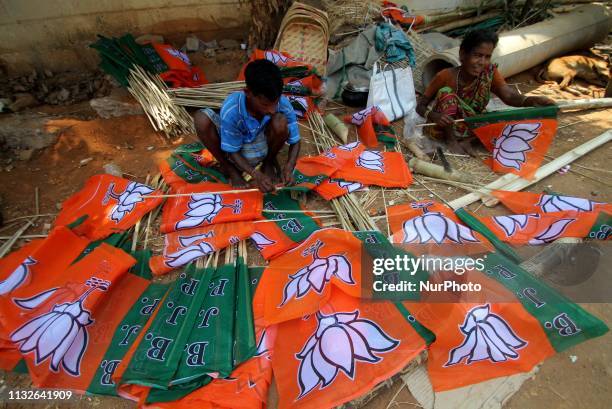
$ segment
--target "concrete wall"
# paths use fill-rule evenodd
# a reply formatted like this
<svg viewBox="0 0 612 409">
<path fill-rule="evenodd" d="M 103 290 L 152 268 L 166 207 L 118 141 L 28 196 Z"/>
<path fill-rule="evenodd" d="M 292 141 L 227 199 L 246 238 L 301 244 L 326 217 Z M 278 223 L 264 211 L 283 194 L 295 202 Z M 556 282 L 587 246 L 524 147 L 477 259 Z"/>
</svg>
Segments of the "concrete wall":
<svg viewBox="0 0 612 409">
<path fill-rule="evenodd" d="M 248 36 L 247 30 L 250 18 L 250 5 L 248 0 L 0 0 L 0 64 L 9 75 L 27 72 L 34 68 L 47 68 L 53 71 L 96 67 L 98 61 L 96 53 L 87 45 L 96 40 L 96 35 L 117 36 L 129 32 L 137 36 L 141 34 L 159 34 L 171 41 L 182 41 L 186 35 L 192 33 L 204 40 L 228 38 L 240 39 Z"/>
</svg>

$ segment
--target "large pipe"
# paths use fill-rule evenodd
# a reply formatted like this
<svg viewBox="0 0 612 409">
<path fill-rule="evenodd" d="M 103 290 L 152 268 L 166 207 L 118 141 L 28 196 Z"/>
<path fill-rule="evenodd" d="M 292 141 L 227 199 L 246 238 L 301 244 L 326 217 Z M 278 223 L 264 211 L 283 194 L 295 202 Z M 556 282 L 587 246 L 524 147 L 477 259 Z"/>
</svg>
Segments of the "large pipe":
<svg viewBox="0 0 612 409">
<path fill-rule="evenodd" d="M 606 37 L 612 26 L 612 16 L 610 12 L 604 5 L 589 4 L 578 8 L 571 12 L 561 16 L 532 25 L 500 34 L 499 41 L 492 58 L 503 76 L 508 77 L 531 68 L 555 56 L 575 50 L 589 47 L 596 42 Z M 460 65 L 459 56 L 459 47 L 435 53 L 427 58 L 422 71 L 423 84 L 428 84 L 438 71 L 450 67 Z"/>
</svg>

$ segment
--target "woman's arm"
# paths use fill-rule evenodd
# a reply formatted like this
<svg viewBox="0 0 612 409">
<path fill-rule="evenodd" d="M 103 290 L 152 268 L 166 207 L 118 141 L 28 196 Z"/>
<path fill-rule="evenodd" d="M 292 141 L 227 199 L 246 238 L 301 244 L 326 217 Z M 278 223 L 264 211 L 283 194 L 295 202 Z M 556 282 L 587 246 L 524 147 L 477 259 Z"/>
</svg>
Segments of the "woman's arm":
<svg viewBox="0 0 612 409">
<path fill-rule="evenodd" d="M 503 83 L 495 92 L 505 104 L 516 107 L 537 106 L 543 106 L 554 105 L 555 103 L 552 99 L 542 96 L 528 96 L 520 94 L 515 88 Z"/>
</svg>

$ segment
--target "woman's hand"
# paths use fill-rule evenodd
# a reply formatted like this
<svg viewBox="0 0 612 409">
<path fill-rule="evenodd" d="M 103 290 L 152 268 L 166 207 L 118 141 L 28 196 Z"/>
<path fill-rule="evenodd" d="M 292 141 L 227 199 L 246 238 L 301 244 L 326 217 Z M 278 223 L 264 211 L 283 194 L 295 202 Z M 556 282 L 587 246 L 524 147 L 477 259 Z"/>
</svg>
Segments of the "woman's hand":
<svg viewBox="0 0 612 409">
<path fill-rule="evenodd" d="M 555 105 L 555 101 L 547 97 L 543 96 L 527 96 L 524 101 L 523 105 L 526 106 L 548 106 Z"/>
<path fill-rule="evenodd" d="M 431 112 L 428 116 L 429 119 L 434 122 L 439 126 L 443 128 L 445 128 L 453 125 L 455 123 L 454 122 L 453 118 L 448 115 L 441 113 L 435 112 Z"/>
</svg>

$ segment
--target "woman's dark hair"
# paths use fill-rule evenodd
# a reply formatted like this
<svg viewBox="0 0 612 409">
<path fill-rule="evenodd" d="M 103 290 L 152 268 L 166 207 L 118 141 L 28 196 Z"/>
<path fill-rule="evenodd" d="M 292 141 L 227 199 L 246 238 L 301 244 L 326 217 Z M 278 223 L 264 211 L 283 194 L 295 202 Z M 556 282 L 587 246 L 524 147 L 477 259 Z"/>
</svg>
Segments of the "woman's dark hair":
<svg viewBox="0 0 612 409">
<path fill-rule="evenodd" d="M 247 88 L 255 95 L 262 95 L 270 101 L 276 101 L 281 95 L 283 88 L 283 82 L 280 69 L 273 63 L 265 59 L 259 59 L 251 62 L 247 65 L 244 74 Z"/>
<path fill-rule="evenodd" d="M 469 53 L 475 48 L 484 43 L 491 43 L 495 47 L 498 42 L 498 35 L 494 31 L 488 30 L 476 30 L 472 31 L 468 31 L 464 37 L 461 43 L 460 47 L 460 51 L 467 53 Z"/>
</svg>

